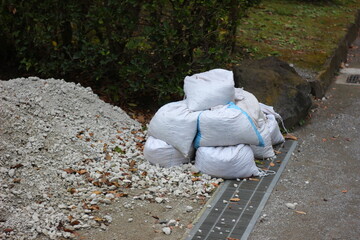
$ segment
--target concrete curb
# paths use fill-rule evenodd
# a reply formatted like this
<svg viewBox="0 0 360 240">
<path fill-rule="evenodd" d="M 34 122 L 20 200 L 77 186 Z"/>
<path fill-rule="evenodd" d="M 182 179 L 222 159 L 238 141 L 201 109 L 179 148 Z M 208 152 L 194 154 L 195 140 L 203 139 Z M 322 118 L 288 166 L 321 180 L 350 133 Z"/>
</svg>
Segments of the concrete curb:
<svg viewBox="0 0 360 240">
<path fill-rule="evenodd" d="M 323 67 L 323 70 L 319 72 L 314 81 L 310 82 L 311 88 L 311 93 L 317 98 L 322 98 L 333 80 L 333 78 L 338 70 L 342 62 L 346 62 L 348 51 L 348 49 L 351 44 L 356 38 L 358 34 L 360 27 L 360 10 L 358 10 L 356 15 L 355 22 L 348 26 L 347 34 L 342 38 L 338 44 L 338 47 L 334 51 L 332 55 L 325 63 Z"/>
</svg>

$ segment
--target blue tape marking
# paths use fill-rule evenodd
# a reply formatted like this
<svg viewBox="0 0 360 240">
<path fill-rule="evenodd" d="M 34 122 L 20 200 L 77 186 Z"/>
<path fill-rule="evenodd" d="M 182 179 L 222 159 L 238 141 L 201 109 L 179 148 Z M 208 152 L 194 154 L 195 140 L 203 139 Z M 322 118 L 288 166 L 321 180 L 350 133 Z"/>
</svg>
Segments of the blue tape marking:
<svg viewBox="0 0 360 240">
<path fill-rule="evenodd" d="M 200 117 L 202 113 L 203 112 L 201 112 L 198 117 L 197 120 L 197 132 L 196 137 L 194 142 L 194 146 L 197 150 L 200 146 L 200 143 L 202 136 L 201 137 L 200 124 Z"/>
<path fill-rule="evenodd" d="M 264 141 L 261 135 L 251 118 L 246 111 L 243 110 L 232 102 L 227 103 L 229 104 L 228 108 L 236 109 L 241 111 L 247 118 L 251 124 L 252 127 L 256 134 L 258 138 L 259 143 L 258 146 L 262 147 L 266 146 L 265 145 Z"/>
</svg>

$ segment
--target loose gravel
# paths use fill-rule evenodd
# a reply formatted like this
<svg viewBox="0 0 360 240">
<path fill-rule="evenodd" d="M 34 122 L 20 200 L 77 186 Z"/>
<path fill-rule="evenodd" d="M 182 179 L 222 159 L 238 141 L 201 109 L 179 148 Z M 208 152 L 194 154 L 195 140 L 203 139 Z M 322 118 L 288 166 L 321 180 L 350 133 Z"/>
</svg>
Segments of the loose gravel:
<svg viewBox="0 0 360 240">
<path fill-rule="evenodd" d="M 8 81 L 0 81 L 0 239 L 46 239 L 75 238 L 78 230 L 103 227 L 112 223 L 112 215 L 99 216 L 98 211 L 102 206 L 126 199 L 131 199 L 124 203 L 124 208 L 131 210 L 133 202 L 138 200 L 144 203 L 169 204 L 167 196 L 174 196 L 202 201 L 210 195 L 222 180 L 199 174 L 191 163 L 167 169 L 149 164 L 144 158 L 142 151 L 148 134 L 143 126 L 129 117 L 122 109 L 104 102 L 88 88 L 61 80 L 30 77 L 13 79 Z M 169 229 L 164 229 L 164 234 L 170 234 Z"/>
</svg>

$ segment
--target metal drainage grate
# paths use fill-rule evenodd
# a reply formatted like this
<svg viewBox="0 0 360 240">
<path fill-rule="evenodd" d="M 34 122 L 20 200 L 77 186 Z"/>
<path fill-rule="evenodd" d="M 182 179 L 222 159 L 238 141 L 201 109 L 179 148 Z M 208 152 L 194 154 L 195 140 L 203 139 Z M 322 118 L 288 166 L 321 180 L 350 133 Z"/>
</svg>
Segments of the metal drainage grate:
<svg viewBox="0 0 360 240">
<path fill-rule="evenodd" d="M 276 174 L 260 178 L 239 181 L 235 180 L 228 180 L 222 185 L 208 205 L 187 237 L 186 240 L 204 239 L 208 240 L 231 239 L 238 239 L 245 240 L 249 236 L 269 197 L 296 146 L 297 141 L 287 141 L 276 149 L 281 152 L 274 161 L 266 161 L 265 167 L 270 169 L 276 171 Z"/>
<path fill-rule="evenodd" d="M 360 75 L 350 75 L 346 80 L 347 83 L 360 84 Z"/>
</svg>

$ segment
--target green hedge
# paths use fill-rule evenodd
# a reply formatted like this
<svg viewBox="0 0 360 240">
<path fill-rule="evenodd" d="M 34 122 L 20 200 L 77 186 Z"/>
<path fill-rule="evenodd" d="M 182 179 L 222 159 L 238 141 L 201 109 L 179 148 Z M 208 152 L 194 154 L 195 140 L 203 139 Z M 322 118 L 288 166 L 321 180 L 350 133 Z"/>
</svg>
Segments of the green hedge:
<svg viewBox="0 0 360 240">
<path fill-rule="evenodd" d="M 246 9 L 260 2 L 260 0 L 199 0 L 193 1 L 177 0 L 65 0 L 59 1 L 37 0 L 2 0 L 0 26 L 2 30 L 0 35 L 7 47 L 0 61 L 17 61 L 20 69 L 48 77 L 82 78 L 96 81 L 101 85 L 107 85 L 114 97 L 151 96 L 166 101 L 169 97 L 182 94 L 182 81 L 187 74 L 208 70 L 214 67 L 222 67 L 227 63 L 235 41 L 236 29 L 239 20 L 245 13 Z"/>
</svg>

